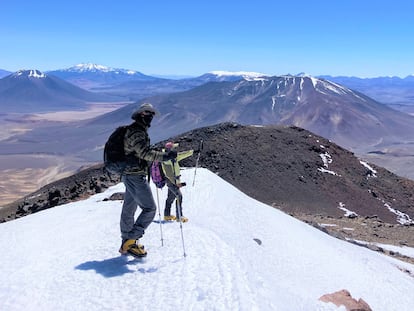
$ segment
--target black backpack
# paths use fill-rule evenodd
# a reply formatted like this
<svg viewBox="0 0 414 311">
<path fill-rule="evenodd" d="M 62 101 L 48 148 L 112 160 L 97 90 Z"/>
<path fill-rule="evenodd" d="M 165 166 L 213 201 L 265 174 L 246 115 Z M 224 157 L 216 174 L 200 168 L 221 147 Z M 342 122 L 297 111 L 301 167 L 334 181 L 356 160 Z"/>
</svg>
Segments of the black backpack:
<svg viewBox="0 0 414 311">
<path fill-rule="evenodd" d="M 120 126 L 111 134 L 106 143 L 104 149 L 104 161 L 105 169 L 109 172 L 115 174 L 122 174 L 127 164 L 127 159 L 124 150 L 124 139 L 128 126 Z"/>
</svg>

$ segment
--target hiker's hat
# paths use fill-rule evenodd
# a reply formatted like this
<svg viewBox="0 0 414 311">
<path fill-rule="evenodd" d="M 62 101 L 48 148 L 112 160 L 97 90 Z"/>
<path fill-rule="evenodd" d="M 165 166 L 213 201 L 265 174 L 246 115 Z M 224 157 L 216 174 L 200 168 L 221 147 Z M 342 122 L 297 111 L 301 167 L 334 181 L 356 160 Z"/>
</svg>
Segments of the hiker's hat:
<svg viewBox="0 0 414 311">
<path fill-rule="evenodd" d="M 152 104 L 148 103 L 144 103 L 135 111 L 134 111 L 131 117 L 134 120 L 136 120 L 139 114 L 146 112 L 151 113 L 155 115 L 158 115 L 158 111 L 154 108 Z"/>
<path fill-rule="evenodd" d="M 166 149 L 172 149 L 178 147 L 179 145 L 178 143 L 174 143 L 170 141 L 166 143 L 165 146 Z"/>
</svg>

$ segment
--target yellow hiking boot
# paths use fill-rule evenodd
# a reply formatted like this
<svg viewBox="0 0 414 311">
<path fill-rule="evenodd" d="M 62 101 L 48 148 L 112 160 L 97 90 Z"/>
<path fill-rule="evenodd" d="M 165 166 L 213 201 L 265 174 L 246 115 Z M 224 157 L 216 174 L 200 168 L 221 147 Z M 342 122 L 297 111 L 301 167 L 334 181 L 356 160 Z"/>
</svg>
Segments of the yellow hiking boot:
<svg viewBox="0 0 414 311">
<path fill-rule="evenodd" d="M 124 241 L 123 242 L 119 251 L 122 255 L 126 255 L 129 254 L 135 257 L 144 257 L 148 254 L 145 250 L 143 245 L 138 243 L 138 240 L 130 239 Z"/>
<path fill-rule="evenodd" d="M 180 219 L 176 219 L 176 220 L 178 223 L 181 219 L 181 222 L 186 223 L 184 222 L 188 222 L 188 218 L 184 216 L 180 216 L 182 217 Z"/>
<path fill-rule="evenodd" d="M 176 220 L 176 216 L 170 215 L 168 216 L 164 216 L 164 220 L 167 221 L 172 221 Z"/>
</svg>

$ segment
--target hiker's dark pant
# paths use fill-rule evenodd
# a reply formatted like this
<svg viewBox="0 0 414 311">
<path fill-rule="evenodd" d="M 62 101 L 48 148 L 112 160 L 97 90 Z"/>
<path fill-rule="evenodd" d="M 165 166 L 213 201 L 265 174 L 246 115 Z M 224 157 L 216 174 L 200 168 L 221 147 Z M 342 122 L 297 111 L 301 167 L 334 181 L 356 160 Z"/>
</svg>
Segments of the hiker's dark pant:
<svg viewBox="0 0 414 311">
<path fill-rule="evenodd" d="M 140 239 L 144 234 L 145 230 L 151 223 L 156 213 L 156 205 L 145 175 L 139 175 L 127 174 L 122 177 L 122 180 L 126 188 L 120 223 L 120 227 L 122 239 Z M 139 205 L 142 210 L 136 221 L 134 221 L 135 213 Z"/>
<path fill-rule="evenodd" d="M 168 188 L 168 195 L 166 201 L 164 213 L 164 216 L 170 216 L 171 214 L 171 206 L 175 199 L 177 199 L 176 206 L 176 217 L 183 216 L 182 211 L 182 194 L 179 188 L 179 187 L 167 180 L 166 184 Z"/>
</svg>

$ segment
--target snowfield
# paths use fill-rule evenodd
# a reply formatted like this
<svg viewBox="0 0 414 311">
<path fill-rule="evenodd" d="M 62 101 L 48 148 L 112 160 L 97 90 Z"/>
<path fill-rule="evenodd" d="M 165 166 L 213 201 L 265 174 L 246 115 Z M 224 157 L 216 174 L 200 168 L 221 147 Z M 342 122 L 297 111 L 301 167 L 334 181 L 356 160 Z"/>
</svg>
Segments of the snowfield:
<svg viewBox="0 0 414 311">
<path fill-rule="evenodd" d="M 334 238 L 244 194 L 208 170 L 198 168 L 193 188 L 194 168 L 182 171 L 182 179 L 189 185 L 183 188 L 184 202 L 184 214 L 190 221 L 183 224 L 185 258 L 179 223 L 152 223 L 141 241 L 148 251 L 148 257 L 140 260 L 118 254 L 120 244 L 119 221 L 122 201 L 103 201 L 112 194 L 125 190 L 122 183 L 86 200 L 64 205 L 9 222 L 0 224 L 0 310 L 18 310 L 199 310 L 346 310 L 318 300 L 323 295 L 347 288 L 355 299 L 363 298 L 374 310 L 414 310 L 414 266 Z M 157 190 L 163 211 L 167 190 Z M 157 191 L 153 188 L 154 197 L 157 202 Z M 163 236 L 163 247 L 161 243 L 161 228 Z"/>
</svg>

